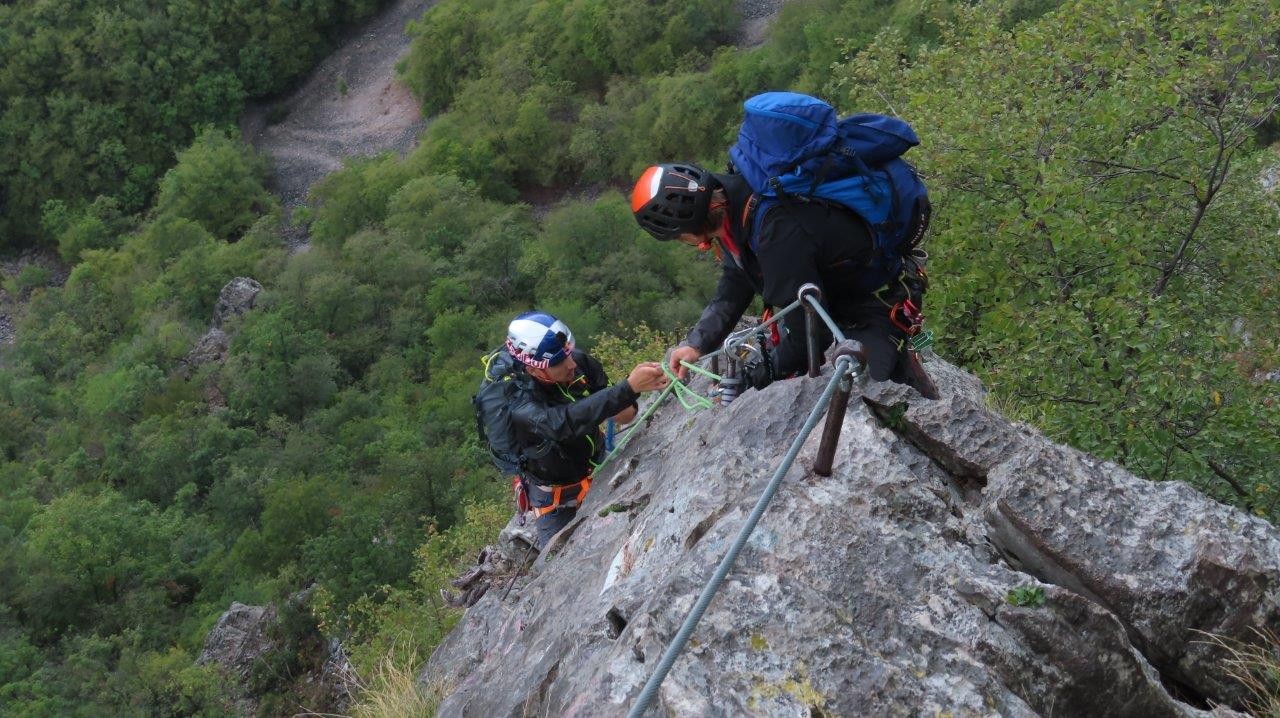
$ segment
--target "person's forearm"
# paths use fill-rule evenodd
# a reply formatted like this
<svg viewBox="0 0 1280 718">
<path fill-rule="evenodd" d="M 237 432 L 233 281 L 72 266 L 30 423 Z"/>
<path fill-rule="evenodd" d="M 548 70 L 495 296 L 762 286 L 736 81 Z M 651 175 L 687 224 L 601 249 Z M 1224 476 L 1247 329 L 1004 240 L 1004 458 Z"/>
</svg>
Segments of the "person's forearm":
<svg viewBox="0 0 1280 718">
<path fill-rule="evenodd" d="M 613 386 L 567 405 L 557 406 L 542 406 L 530 403 L 519 406 L 512 414 L 512 420 L 540 437 L 556 441 L 563 441 L 590 434 L 607 418 L 617 414 L 637 402 L 638 394 L 624 380 Z"/>
<path fill-rule="evenodd" d="M 683 344 L 693 347 L 703 354 L 716 350 L 732 330 L 756 294 L 742 277 L 727 271 L 721 277 L 715 297 L 709 302 L 698 321 L 690 331 Z"/>
</svg>

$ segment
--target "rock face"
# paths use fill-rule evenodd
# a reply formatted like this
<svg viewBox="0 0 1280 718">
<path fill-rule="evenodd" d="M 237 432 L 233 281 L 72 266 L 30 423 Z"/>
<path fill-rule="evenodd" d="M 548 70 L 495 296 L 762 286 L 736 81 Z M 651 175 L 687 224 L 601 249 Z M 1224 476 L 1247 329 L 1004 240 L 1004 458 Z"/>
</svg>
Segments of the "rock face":
<svg viewBox="0 0 1280 718">
<path fill-rule="evenodd" d="M 263 290 L 262 284 L 251 278 L 237 277 L 228 282 L 221 290 L 214 311 L 211 327 L 198 341 L 182 362 L 179 371 L 185 376 L 190 376 L 194 369 L 209 363 L 219 363 L 225 360 L 229 351 L 230 337 L 223 328 L 228 320 L 242 315 L 254 308 L 258 294 Z"/>
<path fill-rule="evenodd" d="M 253 308 L 258 294 L 263 290 L 262 285 L 254 279 L 245 277 L 236 277 L 229 281 L 222 289 L 219 294 L 219 298 L 215 306 L 213 321 L 213 328 L 221 328 L 227 320 L 233 317 L 242 315 Z"/>
<path fill-rule="evenodd" d="M 237 674 L 246 675 L 255 660 L 273 648 L 273 642 L 267 634 L 267 629 L 275 619 L 275 611 L 273 607 L 253 606 L 233 602 L 206 637 L 204 646 L 197 660 L 197 665 L 216 664 Z"/>
<path fill-rule="evenodd" d="M 1182 716 L 1232 713 L 1247 697 L 1224 669 L 1224 654 L 1205 634 L 1252 642 L 1255 628 L 1280 631 L 1280 531 L 1178 483 L 1149 483 L 988 411 L 976 379 L 934 357 L 926 364 L 944 396 L 933 402 L 898 384 L 869 384 L 849 405 L 831 478 L 810 472 L 821 432 L 811 435 L 759 525 L 659 691 L 652 714 L 677 716 L 1030 715 Z M 426 667 L 420 680 L 452 687 L 440 716 L 624 716 L 732 541 L 826 383 L 825 378 L 782 381 L 728 405 L 689 416 L 674 403 L 659 410 L 655 419 L 601 475 L 578 518 L 558 536 L 505 600 L 491 590 L 472 606 Z"/>
<path fill-rule="evenodd" d="M 221 668 L 228 680 L 236 700 L 235 707 L 239 715 L 257 715 L 259 697 L 253 694 L 251 687 L 254 668 L 272 653 L 284 649 L 278 634 L 279 615 L 275 606 L 250 606 L 235 601 L 206 636 L 203 648 L 196 661 L 197 665 L 214 664 Z M 295 694 L 307 697 L 306 705 L 345 710 L 350 698 L 348 687 L 354 684 L 354 672 L 338 640 L 324 639 L 318 635 L 310 637 L 312 642 L 322 646 L 322 654 L 303 675 L 293 677 L 295 682 L 292 688 Z M 299 605 L 304 605 L 310 594 L 304 591 L 290 600 Z"/>
</svg>

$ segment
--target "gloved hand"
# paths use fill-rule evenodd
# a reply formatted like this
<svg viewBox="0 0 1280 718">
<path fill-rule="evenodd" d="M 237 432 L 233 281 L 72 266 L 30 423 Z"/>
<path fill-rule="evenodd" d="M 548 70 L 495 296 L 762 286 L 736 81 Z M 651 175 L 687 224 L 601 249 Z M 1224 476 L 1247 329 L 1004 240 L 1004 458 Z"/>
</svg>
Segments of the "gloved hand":
<svg viewBox="0 0 1280 718">
<path fill-rule="evenodd" d="M 742 372 L 744 385 L 757 389 L 762 389 L 770 385 L 775 378 L 772 359 L 769 348 L 765 348 L 761 352 L 760 356 L 744 364 Z"/>
<path fill-rule="evenodd" d="M 757 389 L 757 390 L 765 388 L 772 383 L 773 379 L 767 365 L 762 361 L 756 360 L 743 365 L 742 374 L 743 383 L 748 387 Z"/>
</svg>

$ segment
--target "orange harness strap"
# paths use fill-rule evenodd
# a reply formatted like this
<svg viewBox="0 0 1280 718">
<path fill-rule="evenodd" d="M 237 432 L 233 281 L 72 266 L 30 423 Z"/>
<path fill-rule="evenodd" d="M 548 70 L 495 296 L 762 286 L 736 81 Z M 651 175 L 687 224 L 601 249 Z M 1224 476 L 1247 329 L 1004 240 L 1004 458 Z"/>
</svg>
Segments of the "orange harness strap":
<svg viewBox="0 0 1280 718">
<path fill-rule="evenodd" d="M 565 485 L 545 486 L 538 486 L 539 489 L 552 494 L 552 502 L 549 506 L 533 508 L 536 517 L 540 517 L 559 508 L 580 506 L 591 486 L 593 477 L 589 475 L 579 482 Z M 574 487 L 580 487 L 576 497 L 565 502 L 561 501 L 562 493 Z"/>
</svg>

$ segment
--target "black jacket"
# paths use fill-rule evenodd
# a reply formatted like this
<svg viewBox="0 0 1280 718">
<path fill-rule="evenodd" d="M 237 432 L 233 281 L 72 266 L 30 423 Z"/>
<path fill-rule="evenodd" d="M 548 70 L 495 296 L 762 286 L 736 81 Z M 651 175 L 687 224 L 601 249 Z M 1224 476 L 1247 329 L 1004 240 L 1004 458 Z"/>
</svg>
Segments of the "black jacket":
<svg viewBox="0 0 1280 718">
<path fill-rule="evenodd" d="M 817 285 L 822 293 L 822 302 L 837 323 L 856 323 L 874 291 L 884 284 L 884 278 L 876 278 L 866 269 L 875 251 L 867 225 L 850 210 L 816 203 L 784 203 L 772 208 L 764 218 L 758 236 L 752 241 L 746 208 L 752 192 L 741 175 L 715 175 L 727 194 L 732 238 L 725 245 L 722 273 L 715 295 L 684 342 L 705 354 L 718 349 L 757 293 L 769 307 L 782 308 L 794 302 L 798 289 L 808 282 Z M 805 368 L 804 312 L 796 310 L 782 319 L 781 341 L 772 358 L 775 376 L 785 376 Z M 820 323 L 820 346 L 826 346 L 833 340 L 825 325 Z"/>
<path fill-rule="evenodd" d="M 524 475 L 538 484 L 569 484 L 579 481 L 592 472 L 592 461 L 599 461 L 604 456 L 604 438 L 599 428 L 600 423 L 637 402 L 638 395 L 625 380 L 611 386 L 601 364 L 584 352 L 575 349 L 573 356 L 577 369 L 575 381 L 569 386 L 543 384 L 521 370 L 515 380 L 519 382 L 519 390 L 512 399 L 511 418 L 513 428 L 524 457 Z"/>
</svg>

